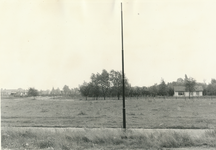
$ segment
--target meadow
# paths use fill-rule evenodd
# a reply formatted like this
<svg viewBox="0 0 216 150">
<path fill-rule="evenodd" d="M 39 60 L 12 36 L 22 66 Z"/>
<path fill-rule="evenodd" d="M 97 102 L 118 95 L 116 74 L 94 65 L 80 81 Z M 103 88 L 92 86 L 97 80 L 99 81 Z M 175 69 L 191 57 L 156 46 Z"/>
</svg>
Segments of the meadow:
<svg viewBox="0 0 216 150">
<path fill-rule="evenodd" d="M 118 128 L 122 128 L 122 100 L 116 100 L 111 98 L 107 100 L 100 100 L 68 99 L 45 97 L 37 97 L 36 99 L 30 98 L 13 98 L 1 99 L 1 149 L 7 150 L 12 149 L 43 149 L 47 150 L 60 149 L 64 150 L 77 149 L 88 149 L 92 150 L 99 149 L 170 149 L 176 148 L 209 149 L 216 147 L 216 99 L 206 99 L 202 98 L 188 99 L 164 98 L 126 98 L 126 109 L 127 131 Z M 145 132 L 134 132 L 133 128 L 150 129 L 207 129 L 207 131 L 199 136 L 194 136 L 187 132 L 176 132 L 176 130 L 163 132 L 153 132 L 149 133 Z M 65 127 L 79 128 L 83 130 L 72 130 Z"/>
<path fill-rule="evenodd" d="M 4 150 L 25 150 L 36 150 L 40 149 L 49 150 L 81 150 L 85 149 L 92 150 L 114 150 L 118 149 L 127 150 L 135 149 L 144 150 L 144 149 L 149 150 L 149 149 L 156 150 L 171 150 L 181 148 L 195 150 L 199 149 L 206 150 L 213 150 L 216 146 L 216 130 L 204 132 L 201 136 L 192 136 L 186 132 L 177 132 L 173 131 L 161 132 L 156 131 L 151 133 L 141 132 L 136 132 L 130 129 L 126 131 L 119 129 L 114 130 L 106 129 L 85 129 L 76 131 L 76 130 L 65 129 L 60 130 L 55 129 L 52 131 L 48 129 L 36 128 L 26 129 L 28 128 L 5 128 L 2 132 L 1 143 L 2 141 L 1 149 Z"/>
<path fill-rule="evenodd" d="M 2 98 L 1 103 L 1 126 L 4 127 L 65 127 L 88 128 L 122 128 L 122 100 L 114 100 L 110 99 L 106 100 L 62 99 L 55 99 L 48 97 L 39 97 L 35 99 L 29 98 L 24 98 L 6 99 Z M 127 128 L 162 129 L 216 129 L 216 99 L 202 99 L 204 98 L 195 99 L 155 98 L 156 99 L 150 98 L 126 98 L 126 118 Z"/>
</svg>

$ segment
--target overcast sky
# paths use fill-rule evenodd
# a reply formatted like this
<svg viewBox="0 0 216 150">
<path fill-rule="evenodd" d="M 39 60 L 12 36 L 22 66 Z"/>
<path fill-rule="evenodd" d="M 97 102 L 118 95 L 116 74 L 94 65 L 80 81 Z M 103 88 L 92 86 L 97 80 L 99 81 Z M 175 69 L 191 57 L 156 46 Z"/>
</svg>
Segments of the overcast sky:
<svg viewBox="0 0 216 150">
<path fill-rule="evenodd" d="M 0 5 L 0 73 L 1 88 L 5 88 L 9 89 L 20 88 L 28 89 L 29 87 L 33 87 L 45 90 L 53 87 L 62 89 L 65 84 L 72 88 L 77 87 L 85 81 L 89 82 L 92 73 L 101 73 L 102 69 L 111 70 L 121 70 L 121 38 L 120 3 L 123 2 L 124 30 L 125 73 L 132 86 L 150 86 L 156 83 L 159 84 L 162 77 L 167 82 L 177 81 L 177 78 L 184 78 L 186 73 L 188 77 L 192 77 L 199 82 L 210 82 L 211 78 L 216 78 L 216 5 L 216 1 L 205 0 L 201 1 L 197 0 L 136 0 L 132 1 L 110 0 L 78 0 L 74 1 L 60 0 L 35 0 L 31 1 L 27 0 L 1 0 Z"/>
</svg>

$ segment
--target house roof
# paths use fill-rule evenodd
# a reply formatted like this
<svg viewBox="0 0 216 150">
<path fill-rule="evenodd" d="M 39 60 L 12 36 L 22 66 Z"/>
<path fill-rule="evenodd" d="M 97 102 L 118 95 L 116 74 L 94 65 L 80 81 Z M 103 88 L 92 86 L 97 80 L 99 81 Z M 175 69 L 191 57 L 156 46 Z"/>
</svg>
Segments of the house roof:
<svg viewBox="0 0 216 150">
<path fill-rule="evenodd" d="M 174 86 L 174 91 L 177 92 L 185 92 L 186 90 L 185 86 Z M 201 91 L 203 91 L 203 87 L 201 86 L 195 86 L 195 90 L 196 92 Z"/>
<path fill-rule="evenodd" d="M 183 86 L 174 86 L 174 91 L 180 92 L 184 92 L 185 91 L 185 87 Z"/>
</svg>

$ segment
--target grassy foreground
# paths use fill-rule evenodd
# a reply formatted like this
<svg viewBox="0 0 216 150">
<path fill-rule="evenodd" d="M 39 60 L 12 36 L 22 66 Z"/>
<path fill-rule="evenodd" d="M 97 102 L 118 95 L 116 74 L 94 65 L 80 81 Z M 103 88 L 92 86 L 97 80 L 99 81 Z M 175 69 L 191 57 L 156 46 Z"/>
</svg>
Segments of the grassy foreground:
<svg viewBox="0 0 216 150">
<path fill-rule="evenodd" d="M 216 147 L 216 130 L 206 131 L 201 137 L 197 137 L 191 136 L 187 133 L 167 132 L 162 133 L 158 132 L 148 133 L 143 133 L 135 132 L 131 130 L 124 131 L 120 129 L 116 130 L 99 129 L 99 130 L 86 129 L 82 131 L 76 131 L 67 129 L 50 131 L 49 129 L 41 130 L 43 129 L 30 129 L 20 128 L 22 129 L 14 128 L 6 128 L 2 131 L 1 140 L 2 144 L 1 149 L 34 149 L 32 150 L 40 149 L 56 149 L 60 150 L 81 149 L 128 149 L 156 149 L 169 148 L 192 147 L 198 147 L 202 146 L 209 147 Z"/>
<path fill-rule="evenodd" d="M 30 98 L 4 99 L 1 100 L 1 127 L 61 127 L 96 128 L 122 128 L 122 100 L 90 100 L 56 99 L 41 97 L 37 97 L 35 101 Z M 206 99 L 202 98 L 196 99 L 177 99 L 173 98 L 169 99 L 138 98 L 140 99 L 132 98 L 126 98 L 126 113 L 127 127 L 130 128 L 159 129 L 216 129 L 216 99 Z"/>
</svg>

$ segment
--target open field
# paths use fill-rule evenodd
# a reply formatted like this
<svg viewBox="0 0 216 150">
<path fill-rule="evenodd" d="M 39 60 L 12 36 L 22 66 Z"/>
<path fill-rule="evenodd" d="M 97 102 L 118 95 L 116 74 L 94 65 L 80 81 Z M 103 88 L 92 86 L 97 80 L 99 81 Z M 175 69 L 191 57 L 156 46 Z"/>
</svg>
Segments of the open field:
<svg viewBox="0 0 216 150">
<path fill-rule="evenodd" d="M 211 149 L 216 148 L 216 130 L 209 130 L 204 132 L 198 136 L 192 136 L 186 132 L 179 132 L 171 131 L 161 132 L 157 131 L 149 132 L 138 132 L 135 130 L 129 130 L 131 129 L 125 131 L 120 129 L 84 129 L 80 130 L 62 129 L 55 129 L 49 130 L 48 128 L 44 129 L 40 128 L 19 128 L 17 127 L 13 128 L 5 128 L 2 131 L 2 149 L 17 149 L 15 150 L 25 149 L 38 150 L 36 149 L 55 150 L 53 149 L 66 150 L 75 149 L 80 150 L 84 149 L 97 150 L 101 149 L 105 150 L 118 149 L 158 149 L 169 150 L 177 148 L 191 149 L 193 150 L 198 149 Z"/>
<path fill-rule="evenodd" d="M 116 129 L 122 127 L 122 100 L 90 100 L 54 99 L 42 97 L 34 99 L 30 98 L 1 99 L 1 133 L 2 131 L 1 140 L 2 143 L 1 148 L 5 150 L 14 149 L 30 149 L 34 150 L 41 149 L 49 150 L 58 149 L 66 150 L 75 149 L 88 149 L 93 150 L 98 149 L 165 149 L 172 149 L 179 148 L 183 150 L 188 149 L 212 149 L 216 147 L 216 99 L 162 99 L 164 98 L 156 99 L 149 98 L 147 99 L 126 99 L 127 126 L 127 130 Z M 176 129 L 212 129 L 214 130 L 186 130 L 186 133 Z M 49 127 L 71 127 L 77 129 L 59 128 L 46 128 Z M 140 131 L 144 129 L 155 129 L 148 131 Z M 174 129 L 176 130 L 156 130 L 158 129 Z M 139 129 L 131 129 L 133 128 L 141 128 Z"/>
<path fill-rule="evenodd" d="M 1 99 L 1 123 L 2 127 L 68 127 L 91 128 L 122 128 L 122 100 L 80 100 L 60 99 L 62 100 L 47 98 L 36 98 L 36 100 L 32 100 L 32 98 L 19 98 L 15 99 Z M 184 129 L 216 129 L 216 99 L 174 99 L 134 99 L 126 98 L 126 106 L 127 128 L 135 128 L 156 129 L 154 128 L 165 129 L 175 128 Z"/>
</svg>

